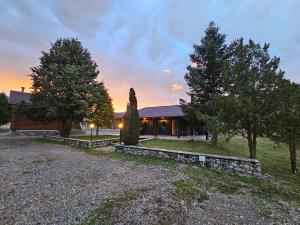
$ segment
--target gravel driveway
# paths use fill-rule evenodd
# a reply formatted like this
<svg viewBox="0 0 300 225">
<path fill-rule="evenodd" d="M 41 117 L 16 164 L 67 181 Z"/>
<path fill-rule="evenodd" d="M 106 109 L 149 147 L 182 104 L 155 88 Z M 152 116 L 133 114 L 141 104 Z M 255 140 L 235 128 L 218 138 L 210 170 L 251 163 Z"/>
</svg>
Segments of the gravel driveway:
<svg viewBox="0 0 300 225">
<path fill-rule="evenodd" d="M 34 139 L 24 138 L 0 138 L 0 224 L 10 225 L 45 224 L 87 224 L 83 221 L 95 221 L 88 224 L 111 224 L 107 222 L 114 216 L 114 224 L 269 224 L 257 212 L 246 199 L 229 197 L 222 194 L 211 194 L 200 204 L 196 204 L 189 208 L 183 203 L 172 197 L 173 182 L 185 179 L 184 175 L 179 172 L 179 168 L 172 168 L 161 166 L 151 166 L 90 155 L 68 146 L 38 143 Z"/>
</svg>

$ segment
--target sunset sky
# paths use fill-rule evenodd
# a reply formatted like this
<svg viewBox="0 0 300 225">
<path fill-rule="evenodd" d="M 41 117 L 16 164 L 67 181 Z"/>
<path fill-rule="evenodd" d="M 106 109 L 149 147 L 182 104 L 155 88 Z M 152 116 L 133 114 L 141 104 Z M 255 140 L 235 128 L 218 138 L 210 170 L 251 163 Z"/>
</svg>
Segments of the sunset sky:
<svg viewBox="0 0 300 225">
<path fill-rule="evenodd" d="M 258 42 L 269 42 L 271 46 L 271 54 L 282 58 L 281 68 L 286 72 L 286 77 L 296 82 L 300 82 L 300 31 L 299 26 L 300 16 L 299 12 L 300 6 L 300 0 L 266 0 L 262 1 L 246 0 L 177 0 L 142 0 L 138 1 L 130 0 L 39 0 L 0 0 L 0 91 L 19 90 L 21 86 L 25 86 L 28 92 L 31 84 L 28 76 L 31 67 L 38 65 L 41 52 L 50 49 L 50 43 L 61 37 L 77 37 L 91 53 L 93 58 L 98 64 L 100 72 L 99 80 L 103 80 L 109 89 L 116 111 L 124 111 L 127 102 L 129 88 L 134 87 L 137 94 L 139 107 L 178 104 L 179 98 L 187 98 L 186 93 L 187 89 L 184 78 L 193 44 L 198 43 L 210 20 L 214 20 L 221 28 L 221 32 L 227 33 L 227 44 L 238 37 L 251 38 Z"/>
</svg>

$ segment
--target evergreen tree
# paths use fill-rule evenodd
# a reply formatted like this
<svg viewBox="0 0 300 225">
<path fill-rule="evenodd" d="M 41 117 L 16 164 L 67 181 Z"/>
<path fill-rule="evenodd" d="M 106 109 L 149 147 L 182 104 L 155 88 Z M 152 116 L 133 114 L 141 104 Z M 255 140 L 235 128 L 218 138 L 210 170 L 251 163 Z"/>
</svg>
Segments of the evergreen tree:
<svg viewBox="0 0 300 225">
<path fill-rule="evenodd" d="M 11 118 L 11 112 L 8 102 L 8 98 L 5 93 L 0 93 L 0 126 L 9 122 L 10 122 Z"/>
<path fill-rule="evenodd" d="M 272 97 L 278 101 L 274 101 L 273 110 L 269 112 L 271 114 L 268 125 L 270 129 L 269 137 L 277 142 L 283 142 L 288 144 L 290 152 L 291 170 L 294 175 L 298 172 L 297 165 L 297 147 L 300 143 L 300 85 L 293 83 L 285 79 L 281 87 Z"/>
<path fill-rule="evenodd" d="M 284 74 L 279 68 L 280 59 L 276 57 L 271 58 L 268 51 L 270 45 L 266 44 L 262 45 L 254 43 L 251 39 L 248 44 L 244 44 L 243 38 L 233 42 L 229 48 L 230 55 L 224 69 L 226 87 L 225 85 L 226 94 L 223 98 L 224 107 L 222 111 L 223 115 L 222 121 L 229 127 L 233 133 L 242 134 L 248 141 L 248 143 L 250 158 L 256 158 L 256 149 L 257 137 L 266 134 L 269 130 L 267 123 L 270 119 L 270 114 L 275 101 L 277 100 L 273 98 L 274 93 L 278 90 L 282 82 L 283 74 Z"/>
<path fill-rule="evenodd" d="M 99 85 L 98 89 L 99 89 L 98 93 L 94 95 L 95 101 L 94 99 L 95 104 L 92 107 L 91 113 L 89 117 L 96 125 L 97 127 L 96 132 L 96 136 L 98 136 L 99 132 L 99 128 L 108 127 L 112 126 L 114 119 L 114 112 L 111 98 L 109 95 L 108 91 L 103 85 L 103 83 L 99 83 Z"/>
<path fill-rule="evenodd" d="M 33 67 L 31 77 L 33 81 L 33 95 L 29 104 L 25 107 L 19 107 L 28 109 L 26 114 L 30 119 L 37 120 L 43 120 L 58 119 L 61 124 L 60 135 L 64 137 L 68 137 L 72 127 L 72 123 L 82 121 L 88 114 L 92 105 L 94 104 L 92 96 L 97 89 L 98 83 L 96 79 L 99 73 L 96 62 L 93 61 L 90 54 L 87 49 L 83 48 L 80 41 L 76 39 L 61 38 L 56 41 L 47 52 L 43 52 L 40 61 L 40 65 Z"/>
<path fill-rule="evenodd" d="M 210 22 L 208 27 L 205 32 L 205 36 L 201 40 L 201 45 L 194 45 L 194 52 L 190 55 L 191 65 L 187 67 L 188 72 L 185 76 L 185 79 L 190 89 L 189 95 L 193 98 L 193 101 L 189 103 L 181 99 L 180 101 L 183 111 L 187 114 L 191 113 L 195 115 L 188 116 L 191 118 L 197 118 L 198 121 L 202 121 L 205 123 L 207 131 L 213 134 L 211 140 L 213 144 L 217 144 L 218 133 L 220 132 L 221 124 L 219 117 L 219 108 L 217 104 L 218 97 L 223 95 L 223 80 L 222 75 L 224 62 L 226 59 L 226 55 L 225 34 L 221 34 L 218 27 L 214 22 Z"/>
<path fill-rule="evenodd" d="M 123 142 L 127 145 L 137 145 L 139 140 L 140 130 L 140 123 L 139 114 L 137 108 L 137 101 L 135 92 L 133 88 L 130 88 L 129 97 L 129 103 L 127 104 L 127 108 L 124 116 L 123 123 L 123 128 L 121 132 L 121 138 Z"/>
</svg>

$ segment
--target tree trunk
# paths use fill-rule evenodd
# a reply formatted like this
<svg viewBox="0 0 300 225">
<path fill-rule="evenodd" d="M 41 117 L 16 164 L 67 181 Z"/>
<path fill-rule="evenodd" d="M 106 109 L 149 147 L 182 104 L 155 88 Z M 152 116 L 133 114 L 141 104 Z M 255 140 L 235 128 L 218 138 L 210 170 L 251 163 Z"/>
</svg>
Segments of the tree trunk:
<svg viewBox="0 0 300 225">
<path fill-rule="evenodd" d="M 96 131 L 96 135 L 98 138 L 99 134 L 99 126 L 97 124 Z"/>
<path fill-rule="evenodd" d="M 62 137 L 69 137 L 71 132 L 72 126 L 72 120 L 68 119 L 63 119 L 61 120 L 60 135 Z"/>
<path fill-rule="evenodd" d="M 257 136 L 255 132 L 248 131 L 247 137 L 249 150 L 250 156 L 251 159 L 255 159 L 256 157 L 256 143 L 257 145 L 256 136 Z"/>
<path fill-rule="evenodd" d="M 218 144 L 218 133 L 217 132 L 213 132 L 212 135 L 211 140 L 211 144 L 216 145 Z"/>
<path fill-rule="evenodd" d="M 209 140 L 209 137 L 208 132 L 205 132 L 206 140 Z"/>
<path fill-rule="evenodd" d="M 297 157 L 296 150 L 296 146 L 295 142 L 290 142 L 289 145 L 290 154 L 291 166 L 292 174 L 296 175 L 298 171 L 297 168 L 296 161 Z"/>
</svg>

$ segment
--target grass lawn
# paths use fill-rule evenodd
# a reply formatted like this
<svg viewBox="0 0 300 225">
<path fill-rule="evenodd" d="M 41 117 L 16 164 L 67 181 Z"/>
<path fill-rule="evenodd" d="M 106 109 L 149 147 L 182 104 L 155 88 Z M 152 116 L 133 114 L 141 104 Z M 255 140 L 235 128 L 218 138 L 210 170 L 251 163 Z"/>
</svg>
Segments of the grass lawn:
<svg viewBox="0 0 300 225">
<path fill-rule="evenodd" d="M 219 142 L 218 147 L 212 146 L 209 142 L 193 141 L 162 140 L 157 139 L 141 143 L 141 146 L 185 151 L 213 154 L 239 156 L 248 158 L 249 156 L 248 148 L 246 139 L 239 137 L 234 137 L 228 143 L 221 139 Z M 262 163 L 262 169 L 264 174 L 269 174 L 277 178 L 283 179 L 290 182 L 300 184 L 300 176 L 292 176 L 290 173 L 290 167 L 289 150 L 287 145 L 283 144 L 276 144 L 269 139 L 265 138 L 258 138 L 257 143 L 257 159 Z"/>
<path fill-rule="evenodd" d="M 97 136 L 93 136 L 92 139 L 94 141 L 99 140 L 110 139 L 115 138 L 119 138 L 118 136 L 110 135 L 101 135 Z M 70 138 L 75 139 L 85 140 L 89 141 L 91 140 L 91 136 L 87 135 L 83 136 L 70 136 Z"/>
</svg>

